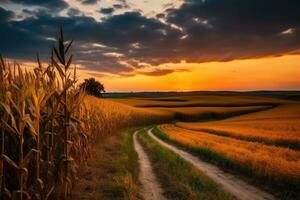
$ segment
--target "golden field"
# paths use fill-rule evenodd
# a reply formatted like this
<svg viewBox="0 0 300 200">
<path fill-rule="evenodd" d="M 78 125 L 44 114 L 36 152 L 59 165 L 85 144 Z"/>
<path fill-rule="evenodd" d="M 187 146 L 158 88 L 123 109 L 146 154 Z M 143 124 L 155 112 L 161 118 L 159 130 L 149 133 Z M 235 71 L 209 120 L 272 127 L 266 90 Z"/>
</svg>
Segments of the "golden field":
<svg viewBox="0 0 300 200">
<path fill-rule="evenodd" d="M 290 100 L 271 97 L 250 95 L 212 95 L 205 94 L 201 95 L 158 97 L 135 97 L 116 99 L 116 101 L 143 108 L 150 110 L 156 110 L 172 113 L 177 121 L 173 124 L 163 125 L 160 126 L 161 130 L 177 142 L 214 151 L 228 158 L 241 166 L 246 166 L 252 170 L 271 180 L 277 180 L 277 178 L 282 180 L 295 182 L 300 181 L 300 153 L 298 150 L 300 146 L 300 103 Z M 203 116 L 199 121 L 198 116 Z M 197 121 L 199 122 L 187 122 L 189 121 Z M 181 114 L 181 118 L 177 117 Z"/>
<path fill-rule="evenodd" d="M 174 125 L 162 125 L 158 127 L 167 135 L 168 135 L 171 140 L 193 147 L 210 150 L 219 154 L 231 160 L 238 165 L 246 167 L 266 178 L 270 180 L 276 181 L 280 180 L 286 182 L 300 183 L 300 152 L 285 148 L 266 145 L 259 143 L 244 141 L 227 137 L 210 134 L 205 132 L 188 130 L 173 126 Z"/>
<path fill-rule="evenodd" d="M 252 105 L 259 105 L 263 104 L 268 105 L 274 103 L 284 103 L 289 101 L 281 99 L 277 99 L 261 96 L 257 96 L 246 94 L 240 94 L 223 93 L 219 92 L 214 94 L 207 93 L 201 94 L 185 94 L 179 93 L 171 94 L 166 96 L 150 95 L 152 96 L 143 95 L 135 97 L 125 97 L 111 98 L 111 100 L 126 104 L 137 107 L 197 107 L 212 106 L 210 107 L 218 106 L 235 107 L 239 105 L 243 106 Z"/>
<path fill-rule="evenodd" d="M 222 119 L 238 115 L 245 114 L 253 112 L 272 108 L 274 106 L 282 102 L 286 102 L 286 100 L 282 100 L 263 97 L 258 96 L 240 95 L 235 95 L 229 96 L 213 94 L 215 95 L 208 94 L 200 95 L 182 95 L 178 94 L 178 96 L 156 97 L 131 97 L 111 98 L 110 100 L 117 102 L 151 111 L 156 111 L 164 113 L 173 117 L 173 119 L 180 121 L 205 121 L 218 119 Z"/>
<path fill-rule="evenodd" d="M 173 123 L 160 125 L 157 135 L 166 140 L 182 147 L 198 155 L 202 158 L 236 174 L 242 175 L 258 185 L 268 188 L 281 199 L 294 199 L 299 197 L 297 190 L 300 184 L 300 103 L 296 100 L 292 100 L 290 94 L 269 95 L 264 93 L 260 95 L 252 95 L 245 93 L 236 94 L 228 93 L 215 93 L 213 94 L 208 92 L 189 96 L 182 94 L 158 97 L 153 96 L 145 97 L 131 97 L 112 100 L 151 111 L 159 111 L 171 114 L 174 120 Z"/>
<path fill-rule="evenodd" d="M 205 131 L 213 134 L 224 135 L 231 137 L 247 140 L 260 142 L 293 148 L 294 149 L 300 149 L 300 103 L 287 103 L 272 109 L 250 114 L 230 118 L 226 120 L 202 123 L 188 123 L 180 122 L 176 123 L 176 126 L 188 129 L 193 130 Z"/>
<path fill-rule="evenodd" d="M 100 134 L 105 135 L 112 133 L 120 129 L 128 127 L 150 124 L 156 123 L 160 123 L 164 121 L 168 121 L 172 119 L 172 115 L 168 113 L 163 111 L 151 110 L 141 108 L 137 108 L 109 100 L 103 99 L 91 96 L 86 96 L 84 100 L 85 107 L 87 110 L 88 116 L 83 120 L 86 120 L 87 124 L 98 124 L 92 132 Z"/>
<path fill-rule="evenodd" d="M 210 120 L 227 118 L 228 117 L 251 112 L 267 109 L 270 108 L 267 106 L 243 106 L 239 107 L 174 107 L 170 108 L 154 107 L 150 109 L 148 107 L 148 110 L 157 111 L 168 113 L 175 119 L 181 121 L 192 121 L 190 122 L 197 121 L 205 121 Z"/>
</svg>

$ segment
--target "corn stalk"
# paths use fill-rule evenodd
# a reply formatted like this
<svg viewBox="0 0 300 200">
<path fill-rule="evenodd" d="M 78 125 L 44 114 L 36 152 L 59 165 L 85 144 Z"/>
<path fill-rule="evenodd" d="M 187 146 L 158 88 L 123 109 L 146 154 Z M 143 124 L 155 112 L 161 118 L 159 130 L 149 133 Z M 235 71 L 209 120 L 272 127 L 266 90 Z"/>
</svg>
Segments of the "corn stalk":
<svg viewBox="0 0 300 200">
<path fill-rule="evenodd" d="M 67 198 L 71 181 L 68 173 L 69 171 L 69 163 L 74 160 L 69 156 L 69 144 L 73 144 L 69 139 L 69 133 L 70 117 L 70 112 L 68 109 L 68 92 L 71 86 L 73 86 L 75 80 L 70 80 L 69 68 L 71 64 L 72 60 L 72 54 L 68 59 L 67 56 L 68 52 L 72 43 L 72 41 L 65 45 L 63 30 L 62 25 L 60 31 L 60 36 L 58 40 L 58 47 L 54 47 L 54 51 L 56 58 L 55 60 L 53 57 L 52 61 L 54 65 L 59 73 L 61 78 L 63 90 L 61 94 L 63 98 L 62 102 L 64 110 L 64 124 L 63 122 L 64 130 L 63 128 L 64 148 L 63 153 L 61 156 L 64 169 L 64 176 L 63 183 L 64 189 L 62 197 L 65 199 Z"/>
</svg>

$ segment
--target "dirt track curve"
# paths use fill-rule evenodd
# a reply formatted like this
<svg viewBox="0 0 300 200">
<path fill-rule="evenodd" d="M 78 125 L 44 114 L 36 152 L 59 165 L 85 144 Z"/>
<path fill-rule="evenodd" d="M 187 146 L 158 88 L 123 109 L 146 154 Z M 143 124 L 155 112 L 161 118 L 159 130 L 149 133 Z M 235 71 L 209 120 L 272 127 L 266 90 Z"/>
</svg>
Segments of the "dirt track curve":
<svg viewBox="0 0 300 200">
<path fill-rule="evenodd" d="M 137 135 L 138 131 L 136 131 L 133 136 L 134 144 L 134 148 L 138 155 L 140 169 L 139 180 L 142 185 L 142 194 L 145 200 L 164 200 L 163 193 L 160 184 L 157 179 L 153 171 L 150 160 L 140 144 L 137 139 Z"/>
</svg>

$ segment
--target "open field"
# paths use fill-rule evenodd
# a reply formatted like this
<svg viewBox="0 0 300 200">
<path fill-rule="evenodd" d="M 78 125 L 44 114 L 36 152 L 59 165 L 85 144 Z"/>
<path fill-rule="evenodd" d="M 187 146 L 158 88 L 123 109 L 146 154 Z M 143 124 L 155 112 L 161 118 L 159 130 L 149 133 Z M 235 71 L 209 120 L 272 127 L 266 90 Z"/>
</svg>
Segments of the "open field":
<svg viewBox="0 0 300 200">
<path fill-rule="evenodd" d="M 170 125 L 162 125 L 160 128 L 170 140 L 188 147 L 192 149 L 196 149 L 203 157 L 208 156 L 212 162 L 216 162 L 226 168 L 235 169 L 248 176 L 268 183 L 271 185 L 277 185 L 278 189 L 281 185 L 285 185 L 286 189 L 292 189 L 296 191 L 299 185 L 300 177 L 300 152 L 284 148 L 265 145 L 259 143 L 249 142 L 222 136 L 215 135 L 200 131 L 193 131 L 180 128 Z"/>
<path fill-rule="evenodd" d="M 150 109 L 154 111 L 159 111 L 167 113 L 173 117 L 173 119 L 180 121 L 186 122 L 205 121 L 220 119 L 224 119 L 233 116 L 255 112 L 263 110 L 269 109 L 272 107 L 270 106 L 252 106 L 230 107 L 215 107 L 211 106 L 213 107 L 171 107 L 173 108 L 165 107 L 154 107 Z"/>
<path fill-rule="evenodd" d="M 300 150 L 300 103 L 290 103 L 288 104 L 284 104 L 272 109 L 263 111 L 256 113 L 235 117 L 220 121 L 201 123 L 186 123 L 180 122 L 176 123 L 176 126 L 192 130 L 197 130 L 219 135 L 227 136 L 244 140 L 253 141 L 276 145 L 280 146 L 287 147 Z"/>
<path fill-rule="evenodd" d="M 159 111 L 170 114 L 174 120 L 172 124 L 159 125 L 161 132 L 160 136 L 168 141 L 173 143 L 198 155 L 207 162 L 211 162 L 232 173 L 240 175 L 256 185 L 270 191 L 281 199 L 294 199 L 299 197 L 297 190 L 300 184 L 300 152 L 299 154 L 300 140 L 300 103 L 289 99 L 287 94 L 281 96 L 280 94 L 272 95 L 267 94 L 255 95 L 246 94 L 238 95 L 231 95 L 227 96 L 223 94 L 219 95 L 215 93 L 211 94 L 184 96 L 185 95 L 155 97 L 151 96 L 147 97 L 139 96 L 111 100 L 152 111 Z"/>
<path fill-rule="evenodd" d="M 198 96 L 200 95 L 183 96 L 179 95 L 174 97 L 173 96 L 169 97 L 132 97 L 114 98 L 110 100 L 115 101 L 132 106 L 146 109 L 146 110 L 163 112 L 171 116 L 174 120 L 183 121 L 206 121 L 210 120 L 223 119 L 234 116 L 273 108 L 283 102 L 287 102 L 287 100 L 274 99 L 265 97 L 244 95 L 238 96 L 228 96 L 213 94 L 215 95 L 208 95 Z"/>
<path fill-rule="evenodd" d="M 225 94 L 220 93 L 197 95 L 188 95 L 186 96 L 179 93 L 177 96 L 150 97 L 126 97 L 126 96 L 119 98 L 111 98 L 111 100 L 117 101 L 123 103 L 133 106 L 138 107 L 198 107 L 203 107 L 208 106 L 212 107 L 217 106 L 225 107 L 256 106 L 267 105 L 288 102 L 288 100 L 282 99 L 276 99 L 268 97 L 262 96 L 253 96 L 246 94 L 248 93 L 237 95 L 230 95 L 226 96 Z"/>
</svg>

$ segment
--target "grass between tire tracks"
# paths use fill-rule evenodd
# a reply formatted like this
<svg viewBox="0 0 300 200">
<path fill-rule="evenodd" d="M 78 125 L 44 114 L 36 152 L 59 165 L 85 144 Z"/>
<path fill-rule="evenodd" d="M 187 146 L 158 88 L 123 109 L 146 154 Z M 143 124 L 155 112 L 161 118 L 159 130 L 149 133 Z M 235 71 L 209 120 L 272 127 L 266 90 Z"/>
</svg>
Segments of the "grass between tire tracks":
<svg viewBox="0 0 300 200">
<path fill-rule="evenodd" d="M 219 188 L 219 186 L 211 180 L 204 174 L 183 159 L 178 155 L 170 150 L 163 147 L 151 139 L 147 134 L 145 130 L 142 130 L 138 135 L 138 139 L 143 146 L 153 165 L 154 171 L 162 185 L 164 192 L 165 196 L 170 199 L 191 200 L 195 199 L 216 200 L 220 199 L 225 200 L 236 199 L 228 193 Z"/>
<path fill-rule="evenodd" d="M 189 145 L 183 144 L 170 138 L 168 135 L 161 131 L 158 127 L 153 127 L 153 134 L 164 141 L 175 145 L 176 146 L 197 156 L 201 159 L 208 162 L 216 165 L 223 169 L 223 170 L 228 171 L 233 174 L 237 174 L 248 181 L 252 182 L 253 184 L 270 191 L 281 200 L 291 200 L 300 198 L 300 194 L 296 191 L 300 184 L 295 183 L 285 182 L 280 181 L 280 184 L 273 181 L 265 178 L 259 171 L 256 171 L 248 167 L 235 162 L 227 157 L 212 150 L 207 148 L 195 147 Z"/>
<path fill-rule="evenodd" d="M 92 199 L 96 200 L 111 199 L 129 200 L 142 199 L 139 193 L 137 185 L 138 175 L 138 158 L 136 152 L 134 151 L 133 144 L 132 133 L 135 129 L 129 129 L 107 137 L 102 140 L 97 142 L 94 146 L 92 152 L 93 157 L 89 159 L 87 167 L 79 177 L 79 180 L 74 189 L 72 200 L 85 200 Z"/>
</svg>

